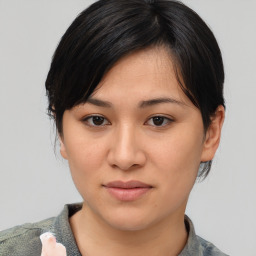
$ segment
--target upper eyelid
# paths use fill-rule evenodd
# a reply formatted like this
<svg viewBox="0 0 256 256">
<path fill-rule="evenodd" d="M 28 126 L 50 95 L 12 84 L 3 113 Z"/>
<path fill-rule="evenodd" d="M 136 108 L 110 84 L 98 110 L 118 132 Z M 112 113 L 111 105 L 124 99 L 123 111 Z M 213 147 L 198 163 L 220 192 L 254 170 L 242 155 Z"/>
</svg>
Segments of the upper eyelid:
<svg viewBox="0 0 256 256">
<path fill-rule="evenodd" d="M 162 117 L 170 120 L 174 120 L 174 118 L 168 115 L 168 116 L 164 114 L 155 114 L 151 116 L 148 118 L 148 119 L 156 117 Z"/>
<path fill-rule="evenodd" d="M 149 119 L 146 120 L 149 120 L 155 117 L 161 117 L 169 120 L 170 121 L 175 121 L 175 118 L 172 117 L 168 115 L 169 116 L 167 116 L 163 114 L 156 114 L 154 115 L 153 115 L 147 118 Z"/>
<path fill-rule="evenodd" d="M 102 117 L 106 119 L 108 119 L 104 116 L 99 114 L 89 114 L 91 115 L 87 115 L 83 117 L 82 116 L 82 120 L 85 120 L 90 118 L 93 117 L 97 116 Z"/>
<path fill-rule="evenodd" d="M 101 117 L 107 120 L 108 120 L 106 117 L 100 114 L 89 114 L 91 115 L 87 115 L 81 118 L 83 120 L 84 120 L 94 117 Z"/>
</svg>

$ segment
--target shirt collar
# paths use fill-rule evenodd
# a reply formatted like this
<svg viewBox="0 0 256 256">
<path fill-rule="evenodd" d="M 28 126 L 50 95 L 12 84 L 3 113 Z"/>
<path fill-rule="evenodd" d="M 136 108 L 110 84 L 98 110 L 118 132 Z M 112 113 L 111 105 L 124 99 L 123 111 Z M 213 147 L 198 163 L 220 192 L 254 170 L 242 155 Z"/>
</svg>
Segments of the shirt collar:
<svg viewBox="0 0 256 256">
<path fill-rule="evenodd" d="M 81 256 L 71 229 L 69 222 L 69 218 L 78 211 L 82 209 L 82 203 L 75 204 L 69 204 L 64 206 L 64 208 L 60 214 L 55 220 L 53 224 L 52 231 L 56 237 L 58 242 L 62 243 L 66 247 L 67 255 Z M 186 244 L 179 256 L 186 256 L 195 255 L 199 256 L 203 255 L 203 250 L 202 246 L 195 233 L 194 225 L 193 224 L 189 217 L 185 215 L 185 220 L 184 218 L 186 228 L 188 232 L 188 239 Z"/>
</svg>

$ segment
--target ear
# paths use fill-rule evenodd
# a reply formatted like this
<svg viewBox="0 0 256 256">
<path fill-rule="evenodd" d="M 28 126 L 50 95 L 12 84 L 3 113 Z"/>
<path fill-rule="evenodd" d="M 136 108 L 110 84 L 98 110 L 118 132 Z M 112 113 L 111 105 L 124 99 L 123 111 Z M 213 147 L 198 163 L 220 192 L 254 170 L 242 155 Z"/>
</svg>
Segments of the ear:
<svg viewBox="0 0 256 256">
<path fill-rule="evenodd" d="M 60 148 L 60 152 L 61 154 L 64 159 L 68 159 L 68 158 L 65 145 L 63 136 L 60 136 L 59 134 Z"/>
<path fill-rule="evenodd" d="M 215 154 L 220 142 L 221 132 L 223 124 L 225 117 L 225 110 L 224 108 L 221 104 L 217 109 L 214 115 L 211 119 L 211 123 L 207 130 L 205 137 L 203 151 L 201 157 L 201 162 L 206 162 L 212 160 Z"/>
</svg>

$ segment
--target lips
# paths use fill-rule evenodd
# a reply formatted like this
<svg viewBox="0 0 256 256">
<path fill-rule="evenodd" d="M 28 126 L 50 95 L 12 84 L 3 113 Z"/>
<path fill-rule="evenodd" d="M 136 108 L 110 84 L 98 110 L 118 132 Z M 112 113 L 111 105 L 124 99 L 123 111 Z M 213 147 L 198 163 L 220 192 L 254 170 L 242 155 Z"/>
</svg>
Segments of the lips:
<svg viewBox="0 0 256 256">
<path fill-rule="evenodd" d="M 134 188 L 152 188 L 152 186 L 141 182 L 140 181 L 132 180 L 127 182 L 120 181 L 116 181 L 110 182 L 106 184 L 106 187 L 117 188 L 129 189 Z"/>
<path fill-rule="evenodd" d="M 123 201 L 133 201 L 138 199 L 149 192 L 153 187 L 150 185 L 139 181 L 133 180 L 127 182 L 119 181 L 114 181 L 110 182 L 103 186 L 109 193 L 111 196 L 118 200 Z"/>
</svg>

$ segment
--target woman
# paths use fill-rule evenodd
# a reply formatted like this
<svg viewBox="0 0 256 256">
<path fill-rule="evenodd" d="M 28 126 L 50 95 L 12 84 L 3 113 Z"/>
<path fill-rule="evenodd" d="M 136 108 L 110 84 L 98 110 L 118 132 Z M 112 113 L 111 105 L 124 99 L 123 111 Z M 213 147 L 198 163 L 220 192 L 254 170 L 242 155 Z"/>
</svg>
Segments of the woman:
<svg viewBox="0 0 256 256">
<path fill-rule="evenodd" d="M 40 255 L 42 248 L 40 236 L 46 232 L 53 232 L 57 241 L 65 246 L 68 255 L 225 255 L 212 244 L 196 236 L 192 222 L 185 214 L 186 205 L 192 188 L 197 177 L 202 178 L 206 177 L 210 170 L 211 162 L 218 147 L 225 114 L 223 91 L 224 73 L 221 53 L 212 32 L 197 14 L 181 3 L 174 1 L 124 0 L 100 0 L 81 13 L 74 21 L 63 36 L 55 52 L 46 82 L 46 88 L 49 101 L 49 113 L 55 120 L 60 143 L 61 155 L 68 160 L 74 182 L 84 201 L 80 204 L 67 205 L 59 216 L 37 223 L 24 225 L 2 232 L 0 240 L 0 255 Z"/>
</svg>

